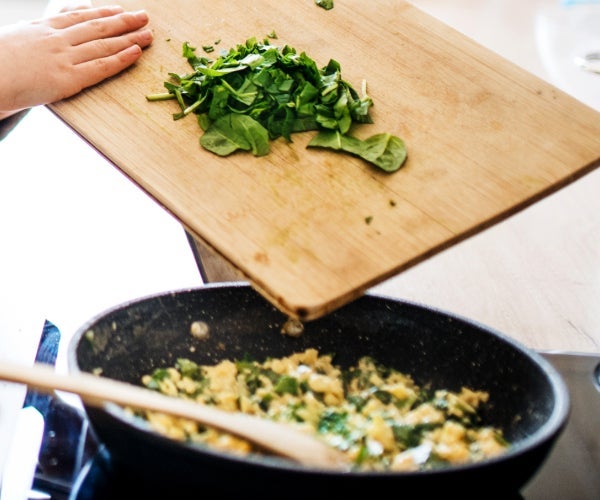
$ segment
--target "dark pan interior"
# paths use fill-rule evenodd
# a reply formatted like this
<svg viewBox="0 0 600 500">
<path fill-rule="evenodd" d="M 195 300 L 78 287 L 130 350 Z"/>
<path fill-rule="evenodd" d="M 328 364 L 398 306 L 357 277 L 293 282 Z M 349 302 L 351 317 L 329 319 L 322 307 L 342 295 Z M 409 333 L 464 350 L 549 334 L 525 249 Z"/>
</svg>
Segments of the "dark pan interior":
<svg viewBox="0 0 600 500">
<path fill-rule="evenodd" d="M 436 473 L 367 474 L 363 473 L 342 474 L 307 470 L 277 459 L 245 461 L 172 442 L 132 425 L 113 413 L 87 409 L 96 432 L 117 457 L 129 465 L 134 462 L 147 471 L 148 463 L 140 464 L 140 452 L 132 456 L 132 449 L 143 447 L 186 465 L 175 470 L 186 470 L 188 484 L 208 485 L 233 472 L 247 482 L 246 489 L 263 485 L 266 477 L 279 481 L 298 476 L 317 485 L 326 478 L 344 488 L 356 481 L 382 483 L 402 481 L 415 487 L 437 488 L 436 484 L 453 487 L 465 480 L 498 480 L 510 490 L 518 490 L 537 469 L 566 421 L 568 410 L 568 396 L 558 374 L 539 356 L 500 334 L 473 322 L 419 305 L 373 295 L 367 295 L 320 319 L 307 323 L 303 335 L 297 338 L 281 335 L 281 327 L 287 318 L 247 285 L 216 285 L 152 297 L 121 306 L 92 320 L 78 331 L 70 346 L 69 359 L 71 368 L 89 371 L 101 368 L 103 376 L 138 384 L 141 376 L 159 367 L 172 366 L 180 356 L 202 364 L 249 355 L 259 360 L 287 355 L 311 347 L 334 354 L 336 363 L 347 367 L 365 354 L 409 374 L 420 384 L 457 390 L 465 386 L 490 392 L 490 403 L 484 417 L 488 424 L 501 427 L 509 440 L 519 444 L 503 459 Z M 193 321 L 205 321 L 209 326 L 209 338 L 198 340 L 189 333 Z M 89 342 L 85 333 L 92 330 L 93 341 Z"/>
</svg>

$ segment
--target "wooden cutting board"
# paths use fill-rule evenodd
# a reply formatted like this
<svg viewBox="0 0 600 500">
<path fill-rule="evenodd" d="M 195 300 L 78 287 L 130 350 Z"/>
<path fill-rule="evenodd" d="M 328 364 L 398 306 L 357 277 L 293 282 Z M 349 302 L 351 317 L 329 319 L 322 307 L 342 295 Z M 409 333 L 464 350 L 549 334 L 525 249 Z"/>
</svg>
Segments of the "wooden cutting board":
<svg viewBox="0 0 600 500">
<path fill-rule="evenodd" d="M 309 0 L 198 1 L 194 0 L 123 0 L 119 3 L 130 9 L 146 8 L 156 39 L 137 65 L 123 74 L 50 108 L 178 219 L 193 236 L 200 239 L 242 271 L 256 289 L 287 314 L 309 321 L 353 300 L 370 287 L 513 214 L 600 165 L 600 114 L 408 4 L 397 0 L 338 0 L 329 12 Z M 175 101 L 148 103 L 145 94 L 161 92 L 169 72 L 188 73 L 190 68 L 180 52 L 184 41 L 199 48 L 208 44 L 225 51 L 251 37 L 262 39 L 275 31 L 278 39 L 271 42 L 302 50 L 324 67 L 331 57 L 341 63 L 343 77 L 359 90 L 364 79 L 374 103 L 372 124 L 359 127 L 355 134 L 362 137 L 388 131 L 405 139 L 409 157 L 402 170 L 389 175 L 357 159 L 332 152 L 305 149 L 312 132 L 295 136 L 293 143 L 277 140 L 268 156 L 256 158 L 246 152 L 221 159 L 199 147 L 200 130 L 193 116 L 174 122 Z"/>
</svg>

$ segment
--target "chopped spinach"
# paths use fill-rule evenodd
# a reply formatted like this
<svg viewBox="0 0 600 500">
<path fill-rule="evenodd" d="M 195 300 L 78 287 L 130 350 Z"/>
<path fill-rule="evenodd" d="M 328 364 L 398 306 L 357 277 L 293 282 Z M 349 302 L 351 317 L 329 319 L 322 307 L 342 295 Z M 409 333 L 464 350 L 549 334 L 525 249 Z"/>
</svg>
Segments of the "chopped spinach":
<svg viewBox="0 0 600 500">
<path fill-rule="evenodd" d="M 361 140 L 339 132 L 339 131 L 320 131 L 310 142 L 307 147 L 315 147 L 328 148 L 336 150 L 342 150 L 364 159 L 388 172 L 392 172 L 398 170 L 404 162 L 406 158 L 406 149 L 403 141 L 399 137 L 393 136 L 387 133 L 383 133 L 374 135 L 365 140 Z"/>
<path fill-rule="evenodd" d="M 323 411 L 320 417 L 317 428 L 319 433 L 332 433 L 347 437 L 350 433 L 348 423 L 348 413 L 344 411 L 337 411 L 332 409 Z"/>
<path fill-rule="evenodd" d="M 180 372 L 183 376 L 191 378 L 193 380 L 202 380 L 204 377 L 201 367 L 193 361 L 183 358 L 179 358 L 176 362 L 176 367 Z"/>
<path fill-rule="evenodd" d="M 153 371 L 150 379 L 146 384 L 148 388 L 155 390 L 160 390 L 160 382 L 169 378 L 169 374 L 167 368 L 158 368 Z"/>
<path fill-rule="evenodd" d="M 406 449 L 418 446 L 421 442 L 424 433 L 431 430 L 437 426 L 434 424 L 425 423 L 423 424 L 412 425 L 402 424 L 393 424 L 392 429 L 396 442 L 402 445 Z"/>
<path fill-rule="evenodd" d="M 406 158 L 405 144 L 401 139 L 388 133 L 377 134 L 365 140 L 352 137 L 349 132 L 354 123 L 373 123 L 369 113 L 373 101 L 366 93 L 362 96 L 342 77 L 340 64 L 332 59 L 324 68 L 319 68 L 314 60 L 307 55 L 287 45 L 281 48 L 270 44 L 268 38 L 259 43 L 256 38 L 250 38 L 243 44 L 239 44 L 213 60 L 196 54 L 196 49 L 187 42 L 183 43 L 183 54 L 194 71 L 184 75 L 169 73 L 171 80 L 164 83 L 167 92 L 145 96 L 149 101 L 176 100 L 182 110 L 172 116 L 177 120 L 194 113 L 204 134 L 199 138 L 202 147 L 220 156 L 227 156 L 239 150 L 250 151 L 256 156 L 267 155 L 270 149 L 269 141 L 281 137 L 291 142 L 293 133 L 316 130 L 317 134 L 308 147 L 333 149 L 359 157 L 390 173 L 401 167 Z"/>
<path fill-rule="evenodd" d="M 390 404 L 392 401 L 393 397 L 391 393 L 385 390 L 377 389 L 372 392 L 372 395 L 384 404 Z"/>
<path fill-rule="evenodd" d="M 261 379 L 261 369 L 254 363 L 241 361 L 237 361 L 236 366 L 238 371 L 243 377 L 244 382 L 250 394 L 255 394 L 258 389 L 263 386 Z"/>
<path fill-rule="evenodd" d="M 294 395 L 298 394 L 299 390 L 299 386 L 297 378 L 285 375 L 280 377 L 277 383 L 274 388 L 275 392 L 280 395 L 286 393 Z"/>
<path fill-rule="evenodd" d="M 332 0 L 315 0 L 316 5 L 325 9 L 325 10 L 329 10 L 333 9 L 334 5 L 334 1 Z"/>
<path fill-rule="evenodd" d="M 262 156 L 268 154 L 269 150 L 269 138 L 266 129 L 260 125 L 257 121 L 246 115 L 230 113 L 219 118 L 212 123 L 200 139 L 200 144 L 207 149 L 220 155 L 225 156 L 239 149 L 249 151 L 250 149 L 255 156 Z"/>
</svg>

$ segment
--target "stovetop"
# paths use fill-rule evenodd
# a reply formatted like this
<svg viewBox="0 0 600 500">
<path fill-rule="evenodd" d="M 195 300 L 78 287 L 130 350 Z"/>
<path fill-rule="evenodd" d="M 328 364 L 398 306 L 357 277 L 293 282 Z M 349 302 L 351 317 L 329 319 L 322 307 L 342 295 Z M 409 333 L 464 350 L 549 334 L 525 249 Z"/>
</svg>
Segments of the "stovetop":
<svg viewBox="0 0 600 500">
<path fill-rule="evenodd" d="M 160 483 L 149 479 L 132 477 L 130 471 L 126 474 L 113 464 L 107 451 L 94 437 L 83 412 L 58 398 L 28 393 L 26 404 L 35 406 L 44 416 L 46 432 L 43 439 L 32 489 L 32 498 L 51 500 L 87 500 L 129 498 L 161 498 Z M 541 352 L 562 375 L 570 391 L 572 409 L 569 422 L 544 465 L 526 486 L 514 497 L 527 500 L 536 499 L 596 499 L 600 497 L 600 355 L 579 354 L 556 352 Z M 44 335 L 46 344 L 58 340 L 57 331 L 47 328 L 53 335 Z M 169 484 L 168 496 L 174 495 L 173 485 Z"/>
</svg>

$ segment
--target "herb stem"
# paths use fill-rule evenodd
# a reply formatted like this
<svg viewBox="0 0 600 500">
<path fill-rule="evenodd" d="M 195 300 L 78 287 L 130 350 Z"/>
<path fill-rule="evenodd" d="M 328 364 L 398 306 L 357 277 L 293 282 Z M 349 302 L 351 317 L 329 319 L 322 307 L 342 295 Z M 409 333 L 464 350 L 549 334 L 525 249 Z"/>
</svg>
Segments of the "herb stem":
<svg viewBox="0 0 600 500">
<path fill-rule="evenodd" d="M 192 112 L 201 105 L 204 100 L 205 99 L 199 99 L 191 105 L 184 109 L 182 114 L 185 116 Z"/>
<path fill-rule="evenodd" d="M 174 99 L 175 97 L 172 93 L 166 92 L 164 93 L 160 93 L 150 94 L 146 96 L 146 99 L 151 102 L 156 101 L 161 101 Z"/>
</svg>

